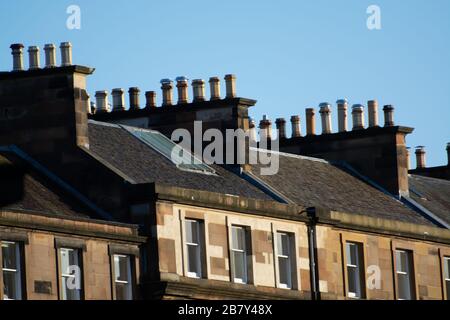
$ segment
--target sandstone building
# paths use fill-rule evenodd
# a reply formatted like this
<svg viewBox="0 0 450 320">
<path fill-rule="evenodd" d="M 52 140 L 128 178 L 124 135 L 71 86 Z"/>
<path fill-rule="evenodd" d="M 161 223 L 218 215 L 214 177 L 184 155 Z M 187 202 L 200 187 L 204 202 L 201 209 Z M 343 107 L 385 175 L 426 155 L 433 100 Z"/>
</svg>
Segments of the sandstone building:
<svg viewBox="0 0 450 320">
<path fill-rule="evenodd" d="M 406 137 L 414 129 L 394 124 L 394 106 L 383 106 L 384 122 L 379 124 L 378 103 L 372 99 L 367 106 L 368 126 L 365 125 L 365 106 L 356 104 L 351 108 L 352 126 L 348 126 L 349 103 L 343 99 L 337 101 L 338 133 L 332 129 L 332 105 L 324 102 L 318 107 L 323 132 L 317 133 L 315 108 L 307 108 L 305 114 L 306 132 L 302 135 L 300 115 L 291 116 L 292 135 L 288 136 L 285 119 L 276 119 L 278 151 L 263 148 L 262 140 L 268 140 L 269 147 L 275 143 L 271 120 L 264 118 L 260 123 L 260 146 L 251 148 L 259 156 L 277 156 L 279 169 L 275 175 L 260 174 L 265 164 L 248 162 L 237 164 L 175 163 L 170 155 L 175 145 L 169 138 L 176 129 L 182 128 L 195 134 L 195 121 L 202 121 L 202 133 L 214 128 L 224 133 L 228 129 L 257 130 L 248 112 L 257 101 L 237 96 L 235 75 L 225 75 L 225 95 L 221 95 L 221 79 L 216 77 L 209 78 L 210 96 L 206 97 L 205 80 L 192 80 L 193 98 L 189 99 L 189 81 L 184 77 L 177 78 L 178 101 L 173 100 L 174 83 L 168 79 L 162 80 L 162 106 L 157 106 L 156 91 L 145 91 L 145 104 L 141 102 L 140 88 L 130 87 L 127 102 L 123 89 L 113 88 L 111 105 L 108 91 L 89 92 L 86 81 L 95 69 L 72 64 L 71 43 L 61 43 L 61 65 L 56 65 L 56 46 L 45 44 L 45 65 L 41 66 L 39 47 L 28 47 L 29 68 L 24 67 L 24 45 L 12 44 L 13 71 L 0 72 L 0 262 L 0 299 L 437 299 L 450 299 L 450 196 L 449 165 L 426 169 L 423 147 L 416 150 L 418 169 L 410 170 Z"/>
</svg>

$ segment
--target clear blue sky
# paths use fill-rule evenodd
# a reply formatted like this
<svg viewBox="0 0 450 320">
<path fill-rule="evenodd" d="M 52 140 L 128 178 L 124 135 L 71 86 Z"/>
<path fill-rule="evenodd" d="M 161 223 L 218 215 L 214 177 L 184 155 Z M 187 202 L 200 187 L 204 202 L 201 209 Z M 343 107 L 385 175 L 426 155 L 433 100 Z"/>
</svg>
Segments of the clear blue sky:
<svg viewBox="0 0 450 320">
<path fill-rule="evenodd" d="M 92 95 L 96 90 L 138 86 L 142 91 L 153 90 L 160 92 L 159 80 L 184 75 L 191 79 L 236 73 L 238 95 L 259 100 L 250 113 L 258 122 L 264 113 L 272 119 L 299 114 L 303 120 L 305 107 L 317 107 L 320 102 L 334 102 L 339 98 L 347 98 L 350 103 L 364 103 L 370 99 L 378 99 L 380 104 L 392 104 L 396 107 L 395 120 L 397 124 L 414 127 L 415 131 L 407 140 L 409 146 L 423 145 L 427 146 L 427 165 L 447 164 L 445 146 L 450 140 L 450 0 L 387 1 L 381 0 L 335 0 L 281 1 L 245 0 L 210 1 L 205 0 L 177 1 L 35 0 L 2 1 L 0 3 L 0 70 L 11 70 L 10 44 L 16 42 L 43 47 L 45 43 L 71 41 L 74 47 L 74 63 L 96 67 L 96 73 L 89 78 L 88 89 Z M 71 3 L 81 7 L 81 30 L 66 29 L 66 9 Z M 366 28 L 367 7 L 372 4 L 380 5 L 382 29 L 371 31 Z M 334 131 L 338 126 L 335 106 L 333 111 Z"/>
</svg>

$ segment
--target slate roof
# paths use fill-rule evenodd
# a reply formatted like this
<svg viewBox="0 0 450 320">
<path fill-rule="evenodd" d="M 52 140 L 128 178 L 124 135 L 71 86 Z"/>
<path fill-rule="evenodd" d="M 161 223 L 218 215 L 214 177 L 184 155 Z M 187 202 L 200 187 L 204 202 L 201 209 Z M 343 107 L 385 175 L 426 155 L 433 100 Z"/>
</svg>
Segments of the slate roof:
<svg viewBox="0 0 450 320">
<path fill-rule="evenodd" d="M 288 198 L 299 204 L 306 206 L 318 206 L 327 208 L 331 210 L 364 215 L 379 218 L 393 219 L 413 223 L 431 225 L 432 223 L 413 210 L 409 208 L 402 203 L 338 167 L 324 160 L 280 153 L 278 175 L 260 175 L 261 165 L 256 165 L 252 171 L 257 177 Z"/>
<path fill-rule="evenodd" d="M 119 126 L 90 120 L 89 123 L 89 138 L 90 144 L 89 149 L 104 160 L 127 175 L 137 183 L 149 183 L 154 182 L 182 188 L 201 190 L 264 200 L 273 200 L 272 198 L 252 184 L 244 180 L 237 175 L 217 165 L 210 166 L 216 171 L 217 175 L 210 175 L 201 173 L 185 171 L 179 169 L 168 159 L 135 137 L 126 130 Z"/>
<path fill-rule="evenodd" d="M 436 215 L 450 225 L 450 181 L 446 180 L 410 174 L 409 177 L 409 183 L 410 197 L 424 207 Z"/>
<path fill-rule="evenodd" d="M 0 210 L 11 210 L 24 212 L 50 214 L 77 217 L 88 217 L 92 214 L 91 210 L 70 195 L 42 174 L 34 170 L 18 157 L 13 154 L 8 152 L 0 153 Z"/>
</svg>

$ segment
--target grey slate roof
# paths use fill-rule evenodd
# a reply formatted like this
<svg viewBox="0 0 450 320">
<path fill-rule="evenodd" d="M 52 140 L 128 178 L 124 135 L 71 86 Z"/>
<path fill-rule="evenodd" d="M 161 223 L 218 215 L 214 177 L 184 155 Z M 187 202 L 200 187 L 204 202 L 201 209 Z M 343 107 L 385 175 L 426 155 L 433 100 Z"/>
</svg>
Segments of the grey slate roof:
<svg viewBox="0 0 450 320">
<path fill-rule="evenodd" d="M 257 177 L 288 198 L 299 204 L 307 206 L 319 206 L 338 211 L 364 215 L 379 218 L 393 219 L 413 223 L 431 225 L 432 223 L 399 201 L 364 182 L 334 165 L 322 160 L 281 153 L 280 152 L 279 171 L 277 175 L 260 175 L 260 165 L 255 166 L 253 172 Z"/>
<path fill-rule="evenodd" d="M 147 183 L 154 182 L 182 188 L 201 190 L 233 195 L 256 199 L 269 200 L 273 200 L 272 198 L 250 183 L 242 179 L 237 175 L 217 165 L 210 166 L 216 171 L 218 175 L 209 175 L 200 173 L 184 171 L 177 168 L 171 161 L 136 138 L 124 129 L 118 126 L 94 121 L 89 121 L 89 130 L 90 150 L 115 167 L 127 175 L 137 183 Z"/>
<path fill-rule="evenodd" d="M 450 225 L 450 181 L 446 180 L 410 174 L 409 177 L 409 181 L 410 197 L 424 207 L 436 215 Z"/>
</svg>

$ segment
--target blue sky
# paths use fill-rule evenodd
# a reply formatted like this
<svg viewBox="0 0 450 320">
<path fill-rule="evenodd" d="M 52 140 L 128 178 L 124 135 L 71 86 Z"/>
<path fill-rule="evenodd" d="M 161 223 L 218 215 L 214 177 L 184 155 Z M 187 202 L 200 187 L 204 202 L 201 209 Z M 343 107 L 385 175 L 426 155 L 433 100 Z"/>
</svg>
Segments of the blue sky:
<svg viewBox="0 0 450 320">
<path fill-rule="evenodd" d="M 450 136 L 450 0 L 371 1 L 361 0 L 323 0 L 293 1 L 233 0 L 221 1 L 193 0 L 189 1 L 89 0 L 16 0 L 0 2 L 0 70 L 11 70 L 10 43 L 22 42 L 25 46 L 38 45 L 42 49 L 45 43 L 69 41 L 73 44 L 74 63 L 96 67 L 96 72 L 89 78 L 88 88 L 91 95 L 97 90 L 137 86 L 143 91 L 156 90 L 160 99 L 159 79 L 184 75 L 191 79 L 237 74 L 237 95 L 258 100 L 250 115 L 259 121 L 265 113 L 272 119 L 299 114 L 304 120 L 304 109 L 325 101 L 333 103 L 340 98 L 347 98 L 350 104 L 363 103 L 375 98 L 382 105 L 392 103 L 395 107 L 395 120 L 397 124 L 414 127 L 416 131 L 406 139 L 409 146 L 426 145 L 428 166 L 447 163 L 445 148 Z M 374 4 L 381 8 L 382 30 L 368 30 L 366 26 L 367 7 Z M 67 7 L 74 4 L 81 8 L 81 30 L 66 29 Z M 333 130 L 337 129 L 337 111 L 333 107 Z"/>
</svg>

